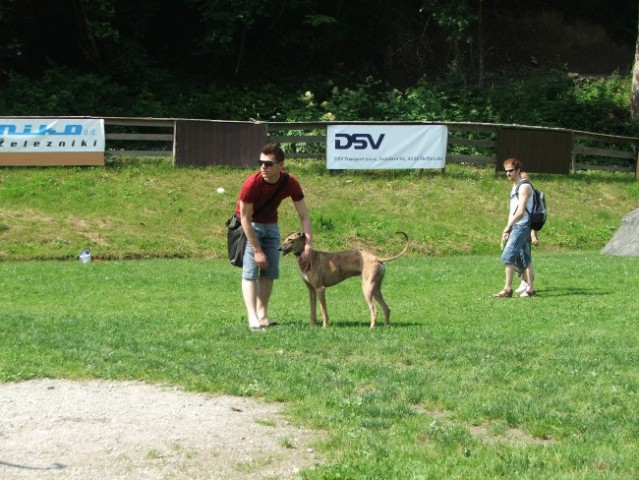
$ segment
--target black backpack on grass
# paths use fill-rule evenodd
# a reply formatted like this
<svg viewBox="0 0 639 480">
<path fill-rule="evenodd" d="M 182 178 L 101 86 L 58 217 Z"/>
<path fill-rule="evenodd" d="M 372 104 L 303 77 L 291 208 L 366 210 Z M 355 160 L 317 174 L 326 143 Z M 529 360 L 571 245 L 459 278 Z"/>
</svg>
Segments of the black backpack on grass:
<svg viewBox="0 0 639 480">
<path fill-rule="evenodd" d="M 520 186 L 525 183 L 530 184 L 532 189 L 533 203 L 532 211 L 527 211 L 529 215 L 529 222 L 532 230 L 539 231 L 543 228 L 547 218 L 547 212 L 544 192 L 536 189 L 529 180 L 524 179 L 517 184 L 515 194 L 518 198 L 518 191 Z"/>
</svg>

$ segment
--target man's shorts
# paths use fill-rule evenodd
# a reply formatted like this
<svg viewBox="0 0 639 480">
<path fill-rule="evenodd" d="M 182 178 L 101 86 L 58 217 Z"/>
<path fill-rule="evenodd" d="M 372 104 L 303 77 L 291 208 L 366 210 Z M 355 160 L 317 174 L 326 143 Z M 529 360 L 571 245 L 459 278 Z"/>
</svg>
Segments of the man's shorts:
<svg viewBox="0 0 639 480">
<path fill-rule="evenodd" d="M 518 270 L 522 270 L 531 263 L 531 251 L 530 226 L 526 223 L 521 224 L 515 224 L 512 229 L 508 240 L 502 253 L 501 258 L 502 263 L 515 265 Z"/>
<path fill-rule="evenodd" d="M 268 259 L 268 267 L 264 270 L 258 268 L 255 262 L 255 254 L 252 245 L 248 241 L 243 258 L 242 277 L 246 280 L 257 280 L 258 274 L 273 279 L 279 279 L 279 270 L 280 252 L 278 249 L 281 243 L 281 238 L 279 228 L 277 223 L 252 223 L 253 228 L 260 244 Z"/>
</svg>

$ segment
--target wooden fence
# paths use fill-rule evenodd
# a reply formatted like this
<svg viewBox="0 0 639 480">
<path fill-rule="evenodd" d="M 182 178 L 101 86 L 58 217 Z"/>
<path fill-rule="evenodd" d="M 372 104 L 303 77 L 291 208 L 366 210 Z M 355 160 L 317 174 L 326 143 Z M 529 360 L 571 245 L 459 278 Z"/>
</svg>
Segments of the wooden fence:
<svg viewBox="0 0 639 480">
<path fill-rule="evenodd" d="M 105 129 L 106 151 L 107 157 L 160 157 L 169 156 L 175 159 L 175 137 L 177 120 L 173 119 L 118 118 L 105 118 Z"/>
<path fill-rule="evenodd" d="M 438 124 L 446 125 L 449 130 L 447 163 L 460 163 L 476 165 L 496 165 L 498 158 L 498 148 L 500 133 L 514 128 L 532 132 L 546 132 L 565 133 L 571 135 L 572 147 L 569 162 L 570 170 L 604 170 L 620 172 L 634 172 L 636 179 L 639 175 L 637 156 L 639 149 L 639 138 L 618 136 L 571 130 L 513 125 L 453 122 L 263 122 L 266 126 L 266 141 L 282 144 L 288 158 L 307 159 L 324 159 L 326 150 L 326 129 L 328 125 L 347 124 L 419 125 Z M 175 138 L 176 126 L 180 119 L 109 118 L 105 118 L 106 150 L 107 157 L 120 156 L 127 157 L 170 156 L 175 159 Z"/>
</svg>

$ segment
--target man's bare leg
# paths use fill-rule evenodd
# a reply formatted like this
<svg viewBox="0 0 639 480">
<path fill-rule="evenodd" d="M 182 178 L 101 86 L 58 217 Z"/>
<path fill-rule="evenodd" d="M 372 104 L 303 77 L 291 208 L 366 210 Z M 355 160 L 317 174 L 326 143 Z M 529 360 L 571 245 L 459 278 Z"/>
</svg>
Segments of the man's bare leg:
<svg viewBox="0 0 639 480">
<path fill-rule="evenodd" d="M 273 285 L 273 279 L 263 276 L 259 276 L 257 283 L 257 293 L 256 310 L 258 321 L 262 326 L 270 324 L 271 320 L 268 316 L 268 305 L 272 291 Z"/>
<path fill-rule="evenodd" d="M 260 324 L 258 310 L 258 281 L 242 279 L 242 291 L 248 317 L 249 327 L 252 328 L 259 328 Z"/>
</svg>

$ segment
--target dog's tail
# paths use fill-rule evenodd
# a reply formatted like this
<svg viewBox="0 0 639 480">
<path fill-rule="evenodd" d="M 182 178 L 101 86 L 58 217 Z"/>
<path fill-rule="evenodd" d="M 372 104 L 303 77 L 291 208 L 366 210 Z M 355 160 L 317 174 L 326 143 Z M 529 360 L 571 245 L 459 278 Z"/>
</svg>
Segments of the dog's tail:
<svg viewBox="0 0 639 480">
<path fill-rule="evenodd" d="M 408 249 L 410 244 L 408 236 L 405 232 L 401 231 L 397 231 L 396 234 L 401 235 L 405 238 L 406 243 L 402 251 L 396 255 L 391 257 L 381 259 L 379 260 L 383 263 L 395 260 L 399 258 L 405 254 Z"/>
</svg>

